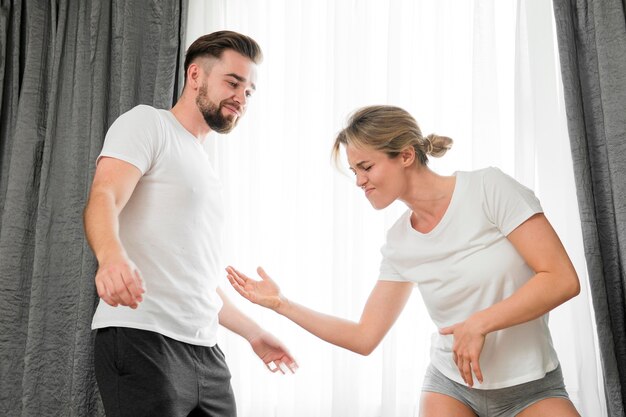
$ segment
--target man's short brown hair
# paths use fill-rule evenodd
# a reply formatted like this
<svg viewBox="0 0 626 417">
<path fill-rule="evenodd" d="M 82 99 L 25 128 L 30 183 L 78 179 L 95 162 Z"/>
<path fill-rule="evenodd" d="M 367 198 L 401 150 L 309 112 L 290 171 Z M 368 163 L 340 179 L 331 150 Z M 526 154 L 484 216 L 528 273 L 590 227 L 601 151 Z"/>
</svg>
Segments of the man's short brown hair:
<svg viewBox="0 0 626 417">
<path fill-rule="evenodd" d="M 223 51 L 229 49 L 233 50 L 247 57 L 256 64 L 259 64 L 263 58 L 261 49 L 255 40 L 245 35 L 232 31 L 218 31 L 200 37 L 193 42 L 187 50 L 184 65 L 185 80 L 186 80 L 188 67 L 197 57 L 208 57 L 221 58 Z"/>
</svg>

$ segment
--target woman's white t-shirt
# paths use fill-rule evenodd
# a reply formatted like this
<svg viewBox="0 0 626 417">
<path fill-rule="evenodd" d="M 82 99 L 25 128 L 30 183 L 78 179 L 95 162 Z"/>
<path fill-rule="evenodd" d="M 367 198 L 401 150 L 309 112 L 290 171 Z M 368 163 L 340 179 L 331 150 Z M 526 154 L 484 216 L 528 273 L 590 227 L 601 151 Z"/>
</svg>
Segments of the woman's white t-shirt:
<svg viewBox="0 0 626 417">
<path fill-rule="evenodd" d="M 212 346 L 217 342 L 218 315 L 223 303 L 216 290 L 221 272 L 221 237 L 224 217 L 221 184 L 212 167 L 208 155 L 200 142 L 182 126 L 170 111 L 140 105 L 120 116 L 108 130 L 100 157 L 111 157 L 125 161 L 137 167 L 143 174 L 119 217 L 119 236 L 128 256 L 138 267 L 144 280 L 146 292 L 137 309 L 120 306 L 114 308 L 101 300 L 92 321 L 92 329 L 111 326 L 128 327 L 157 332 L 177 340 L 195 345 Z"/>
<path fill-rule="evenodd" d="M 411 227 L 411 210 L 406 211 L 389 230 L 386 243 L 381 250 L 383 256 L 379 280 L 412 281 L 418 286 L 430 316 L 438 328 L 447 327 L 466 320 L 473 313 L 487 308 L 510 296 L 535 274 L 505 236 L 535 214 L 543 211 L 533 192 L 496 168 L 487 168 L 472 172 L 457 172 L 455 188 L 448 209 L 438 225 L 429 233 L 420 233 Z M 480 364 L 484 379 L 482 385 L 475 381 L 474 387 L 480 389 L 494 389 L 507 387 L 539 379 L 558 366 L 558 360 L 552 345 L 548 324 L 548 313 L 534 320 L 488 334 L 480 358 Z M 456 382 L 464 383 L 452 358 L 453 335 L 432 335 L 431 362 L 443 374 Z"/>
</svg>

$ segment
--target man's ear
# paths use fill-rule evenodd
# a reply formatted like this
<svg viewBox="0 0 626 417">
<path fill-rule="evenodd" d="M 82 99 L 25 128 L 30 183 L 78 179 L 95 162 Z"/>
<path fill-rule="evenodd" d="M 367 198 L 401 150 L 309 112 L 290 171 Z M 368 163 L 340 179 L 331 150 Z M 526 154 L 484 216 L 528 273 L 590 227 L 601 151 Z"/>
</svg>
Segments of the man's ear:
<svg viewBox="0 0 626 417">
<path fill-rule="evenodd" d="M 414 153 L 416 152 L 413 146 L 408 146 L 401 151 L 400 154 L 401 159 L 404 166 L 412 166 L 415 161 L 416 154 Z"/>
<path fill-rule="evenodd" d="M 199 88 L 201 84 L 200 80 L 202 71 L 201 67 L 196 62 L 190 64 L 187 70 L 187 81 L 190 87 L 195 90 L 195 89 Z"/>
</svg>

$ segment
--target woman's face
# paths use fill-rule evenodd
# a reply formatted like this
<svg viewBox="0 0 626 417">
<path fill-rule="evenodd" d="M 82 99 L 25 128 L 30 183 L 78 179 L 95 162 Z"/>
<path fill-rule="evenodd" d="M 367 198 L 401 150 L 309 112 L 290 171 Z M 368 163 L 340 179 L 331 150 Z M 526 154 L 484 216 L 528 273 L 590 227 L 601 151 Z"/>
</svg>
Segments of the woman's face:
<svg viewBox="0 0 626 417">
<path fill-rule="evenodd" d="M 406 183 L 405 178 L 405 168 L 408 164 L 402 154 L 392 159 L 384 152 L 365 147 L 359 147 L 349 144 L 345 147 L 350 169 L 356 175 L 356 185 L 364 191 L 366 197 L 375 209 L 379 210 L 388 206 L 402 195 Z"/>
</svg>

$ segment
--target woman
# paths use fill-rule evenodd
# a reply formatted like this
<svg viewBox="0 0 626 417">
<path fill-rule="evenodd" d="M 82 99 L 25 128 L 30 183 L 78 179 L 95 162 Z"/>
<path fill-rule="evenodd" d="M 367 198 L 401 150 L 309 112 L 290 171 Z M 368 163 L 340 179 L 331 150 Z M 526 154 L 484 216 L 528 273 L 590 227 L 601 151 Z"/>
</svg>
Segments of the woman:
<svg viewBox="0 0 626 417">
<path fill-rule="evenodd" d="M 371 293 L 358 323 L 322 314 L 295 303 L 285 297 L 271 278 L 259 267 L 260 281 L 254 280 L 231 267 L 227 268 L 229 281 L 241 295 L 252 302 L 274 310 L 329 343 L 366 355 L 378 345 L 404 307 L 414 285 L 418 286 L 430 315 L 439 330 L 432 340 L 431 363 L 424 378 L 419 416 L 512 416 L 527 417 L 549 415 L 564 417 L 579 416 L 565 390 L 558 359 L 552 345 L 548 324 L 548 312 L 579 293 L 578 277 L 569 258 L 532 192 L 494 167 L 471 172 L 457 172 L 452 176 L 440 176 L 428 168 L 428 156 L 442 157 L 453 142 L 450 138 L 434 135 L 423 137 L 415 120 L 405 110 L 390 106 L 373 106 L 358 110 L 336 139 L 333 151 L 336 160 L 341 147 L 345 147 L 350 168 L 356 176 L 356 182 L 375 209 L 383 209 L 398 199 L 409 207 L 388 232 L 378 281 Z"/>
</svg>

